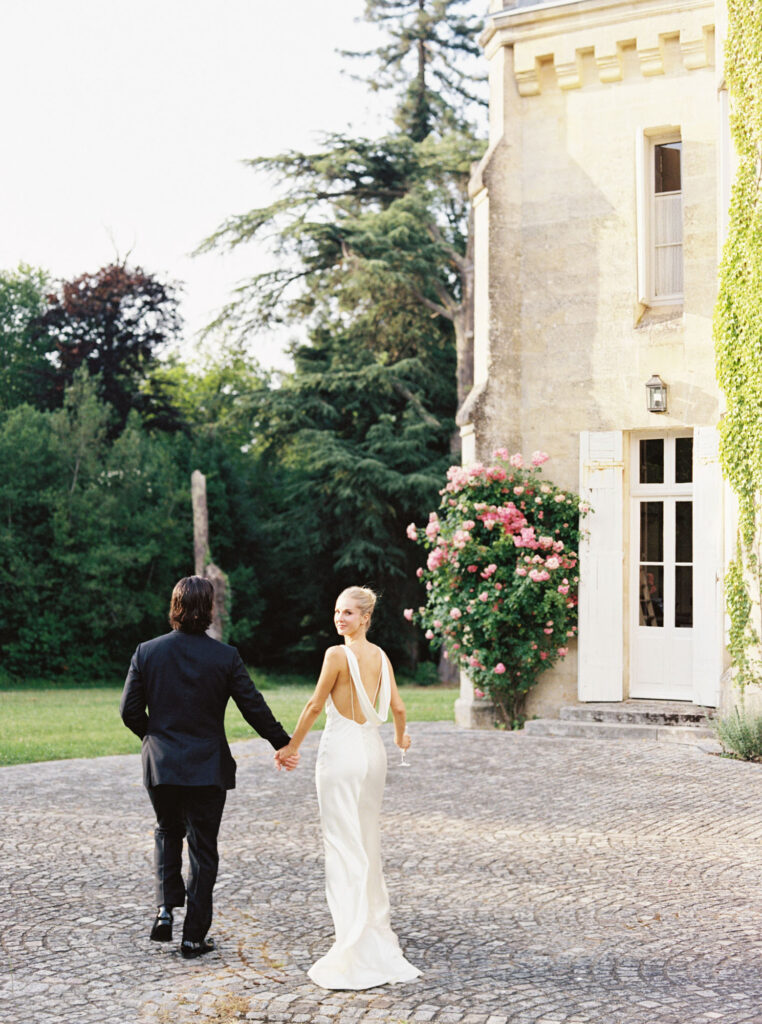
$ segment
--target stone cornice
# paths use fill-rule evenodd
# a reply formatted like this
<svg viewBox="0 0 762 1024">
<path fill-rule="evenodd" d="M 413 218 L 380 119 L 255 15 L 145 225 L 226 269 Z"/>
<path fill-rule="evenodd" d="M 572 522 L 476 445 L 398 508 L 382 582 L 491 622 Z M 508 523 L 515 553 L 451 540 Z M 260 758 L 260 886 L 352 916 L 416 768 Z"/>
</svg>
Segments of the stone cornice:
<svg viewBox="0 0 762 1024">
<path fill-rule="evenodd" d="M 715 0 L 558 0 L 557 3 L 506 9 L 492 13 L 481 39 L 489 58 L 501 47 L 512 47 L 514 51 L 514 71 L 519 93 L 527 97 L 541 92 L 540 63 L 553 64 L 558 85 L 563 90 L 579 88 L 584 82 L 583 57 L 588 57 L 600 83 L 620 81 L 624 72 L 623 51 L 628 48 L 636 50 L 640 72 L 644 76 L 664 74 L 666 40 L 673 41 L 679 48 L 679 58 L 684 69 L 689 71 L 714 65 Z"/>
</svg>

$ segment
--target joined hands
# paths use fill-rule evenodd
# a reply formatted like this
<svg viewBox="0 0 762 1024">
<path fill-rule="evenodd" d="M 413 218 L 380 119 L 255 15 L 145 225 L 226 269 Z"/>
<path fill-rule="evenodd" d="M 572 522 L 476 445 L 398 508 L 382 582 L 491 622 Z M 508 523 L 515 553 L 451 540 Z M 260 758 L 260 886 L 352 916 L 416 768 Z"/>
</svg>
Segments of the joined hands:
<svg viewBox="0 0 762 1024">
<path fill-rule="evenodd" d="M 275 752 L 274 757 L 275 766 L 279 772 L 283 767 L 287 771 L 293 771 L 298 765 L 300 758 L 299 752 L 289 744 Z"/>
</svg>

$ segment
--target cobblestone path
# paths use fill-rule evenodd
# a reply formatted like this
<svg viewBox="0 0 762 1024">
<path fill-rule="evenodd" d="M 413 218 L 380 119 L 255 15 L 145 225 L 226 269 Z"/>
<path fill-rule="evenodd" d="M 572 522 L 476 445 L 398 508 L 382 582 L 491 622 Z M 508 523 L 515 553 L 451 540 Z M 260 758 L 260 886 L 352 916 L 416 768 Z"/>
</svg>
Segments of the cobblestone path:
<svg viewBox="0 0 762 1024">
<path fill-rule="evenodd" d="M 446 723 L 412 725 L 411 769 L 390 768 L 384 815 L 385 863 L 395 926 L 407 956 L 425 972 L 418 982 L 357 993 L 326 993 L 310 983 L 304 971 L 331 943 L 331 926 L 323 895 L 321 850 L 312 775 L 318 738 L 314 733 L 303 748 L 302 768 L 289 776 L 272 770 L 269 748 L 261 739 L 235 744 L 240 787 L 230 795 L 221 836 L 221 864 L 213 930 L 220 950 L 197 961 L 183 962 L 175 945 L 150 944 L 152 820 L 135 756 L 0 768 L 0 958 L 0 1020 L 5 1024 L 137 1024 L 243 1020 L 324 1024 L 366 1021 L 486 1024 L 762 1024 L 762 768 L 667 744 L 567 740 L 488 732 L 463 732 Z"/>
</svg>

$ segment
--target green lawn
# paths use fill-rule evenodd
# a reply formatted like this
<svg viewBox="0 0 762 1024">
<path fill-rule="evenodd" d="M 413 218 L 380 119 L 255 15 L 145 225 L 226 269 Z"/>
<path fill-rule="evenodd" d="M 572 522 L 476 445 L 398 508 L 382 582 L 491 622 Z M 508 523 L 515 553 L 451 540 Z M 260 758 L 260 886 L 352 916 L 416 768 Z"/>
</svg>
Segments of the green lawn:
<svg viewBox="0 0 762 1024">
<path fill-rule="evenodd" d="M 37 682 L 18 686 L 0 684 L 0 765 L 78 757 L 90 757 L 139 752 L 140 741 L 124 727 L 119 716 L 120 687 L 93 685 L 51 685 Z M 313 688 L 303 677 L 267 677 L 255 671 L 252 675 L 274 713 L 288 731 L 292 731 L 302 708 Z M 458 691 L 452 688 L 407 686 L 400 687 L 410 721 L 451 720 Z M 255 734 L 243 719 L 234 704 L 229 702 L 226 718 L 227 735 L 231 740 L 249 738 Z M 323 728 L 324 718 L 322 714 L 314 728 Z"/>
</svg>

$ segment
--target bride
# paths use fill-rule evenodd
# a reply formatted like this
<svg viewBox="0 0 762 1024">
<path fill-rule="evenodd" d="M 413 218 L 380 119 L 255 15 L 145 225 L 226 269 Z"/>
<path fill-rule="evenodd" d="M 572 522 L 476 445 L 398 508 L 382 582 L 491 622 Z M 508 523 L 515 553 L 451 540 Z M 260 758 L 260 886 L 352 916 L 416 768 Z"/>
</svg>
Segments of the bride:
<svg viewBox="0 0 762 1024">
<path fill-rule="evenodd" d="M 315 963 L 308 972 L 313 982 L 326 989 L 364 989 L 388 983 L 414 980 L 421 972 L 405 959 L 390 925 L 390 907 L 382 870 L 380 850 L 380 814 L 386 771 L 386 752 L 378 730 L 391 708 L 395 726 L 395 744 L 405 752 L 412 741 L 407 733 L 405 707 L 399 695 L 392 668 L 384 652 L 366 638 L 377 596 L 366 587 L 349 587 L 338 596 L 334 614 L 335 627 L 345 644 L 328 648 L 315 691 L 302 712 L 289 744 L 277 752 L 276 763 L 282 764 L 295 753 L 325 705 L 327 717 L 317 756 L 316 781 L 325 851 L 326 894 L 335 929 L 335 941 L 329 952 Z"/>
</svg>

